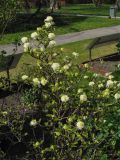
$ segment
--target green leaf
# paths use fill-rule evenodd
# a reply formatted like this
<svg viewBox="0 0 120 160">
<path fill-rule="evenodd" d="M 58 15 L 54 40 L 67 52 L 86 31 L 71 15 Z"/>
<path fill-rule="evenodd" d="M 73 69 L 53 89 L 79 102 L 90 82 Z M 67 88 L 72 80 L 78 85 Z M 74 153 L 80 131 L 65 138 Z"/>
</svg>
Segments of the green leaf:
<svg viewBox="0 0 120 160">
<path fill-rule="evenodd" d="M 103 156 L 99 159 L 102 160 L 108 160 L 107 155 L 108 154 L 106 154 L 102 155 Z"/>
</svg>

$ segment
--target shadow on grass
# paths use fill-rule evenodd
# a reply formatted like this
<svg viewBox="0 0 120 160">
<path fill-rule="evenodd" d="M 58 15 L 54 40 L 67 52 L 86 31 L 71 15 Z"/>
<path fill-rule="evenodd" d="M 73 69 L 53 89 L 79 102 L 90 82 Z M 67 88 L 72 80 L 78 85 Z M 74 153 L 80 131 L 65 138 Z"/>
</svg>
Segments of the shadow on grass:
<svg viewBox="0 0 120 160">
<path fill-rule="evenodd" d="M 7 28 L 6 29 L 5 33 L 11 33 L 22 32 L 26 31 L 35 30 L 37 26 L 42 26 L 44 22 L 44 20 L 48 14 L 39 14 L 34 17 L 30 19 L 29 20 L 30 14 L 19 14 L 14 22 L 10 23 L 9 24 Z M 79 23 L 84 21 L 88 18 L 87 17 L 83 17 L 69 16 L 56 15 L 52 15 L 54 19 L 55 25 L 59 27 L 65 27 L 73 23 L 79 22 Z M 76 29 L 72 28 L 72 30 L 77 31 Z"/>
<path fill-rule="evenodd" d="M 61 15 L 63 16 L 57 15 L 59 16 L 54 16 L 54 20 L 56 25 L 60 27 L 62 27 L 63 25 L 63 27 L 67 25 L 69 25 L 73 23 L 79 22 L 79 23 L 84 21 L 88 18 L 87 17 L 83 17 L 69 16 L 65 16 Z"/>
<path fill-rule="evenodd" d="M 115 53 L 115 54 L 110 55 L 103 58 L 104 61 L 120 61 L 120 54 L 119 53 Z"/>
</svg>

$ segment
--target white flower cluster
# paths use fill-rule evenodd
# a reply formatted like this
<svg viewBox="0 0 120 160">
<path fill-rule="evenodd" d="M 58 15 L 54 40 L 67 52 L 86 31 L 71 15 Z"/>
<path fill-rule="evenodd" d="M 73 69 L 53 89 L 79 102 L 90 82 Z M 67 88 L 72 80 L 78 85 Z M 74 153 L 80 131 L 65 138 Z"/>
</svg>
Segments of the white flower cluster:
<svg viewBox="0 0 120 160">
<path fill-rule="evenodd" d="M 27 80 L 28 78 L 28 76 L 26 75 L 24 75 L 21 77 L 23 81 Z"/>
<path fill-rule="evenodd" d="M 120 93 L 116 93 L 114 96 L 114 97 L 116 100 L 120 99 Z"/>
<path fill-rule="evenodd" d="M 23 37 L 21 40 L 21 41 L 23 44 L 27 42 L 28 42 L 28 38 L 27 37 Z"/>
<path fill-rule="evenodd" d="M 114 83 L 114 81 L 110 80 L 108 80 L 106 84 L 106 87 L 110 88 L 113 87 Z"/>
<path fill-rule="evenodd" d="M 54 47 L 56 45 L 56 41 L 52 40 L 49 42 L 49 47 Z"/>
<path fill-rule="evenodd" d="M 47 82 L 47 78 L 46 80 L 43 76 L 40 80 L 37 78 L 33 78 L 33 83 L 35 86 L 39 86 L 41 83 L 44 87 L 46 85 L 48 81 Z"/>
<path fill-rule="evenodd" d="M 52 40 L 55 38 L 55 34 L 53 33 L 49 33 L 48 36 L 49 39 Z"/>
<path fill-rule="evenodd" d="M 44 87 L 46 85 L 48 81 L 43 77 L 42 77 L 40 82 Z"/>
<path fill-rule="evenodd" d="M 30 48 L 30 43 L 28 42 L 28 38 L 26 37 L 25 37 L 21 38 L 21 40 L 22 44 L 23 42 L 24 52 L 28 52 Z"/>
<path fill-rule="evenodd" d="M 74 52 L 71 54 L 75 57 L 78 57 L 79 55 L 79 53 L 75 52 Z"/>
<path fill-rule="evenodd" d="M 32 119 L 30 122 L 30 126 L 36 127 L 35 126 L 39 123 L 37 123 L 36 119 Z"/>
<path fill-rule="evenodd" d="M 38 78 L 33 78 L 33 84 L 36 86 L 40 85 L 40 82 Z"/>
<path fill-rule="evenodd" d="M 77 92 L 79 95 L 79 93 L 83 93 L 83 89 L 81 88 L 79 88 Z"/>
<path fill-rule="evenodd" d="M 52 69 L 56 72 L 59 71 L 60 67 L 60 64 L 58 63 L 54 63 L 51 65 Z"/>
<path fill-rule="evenodd" d="M 69 97 L 66 95 L 62 95 L 61 97 L 61 101 L 64 102 L 65 102 L 69 101 Z"/>
<path fill-rule="evenodd" d="M 80 102 L 82 103 L 87 101 L 87 96 L 84 92 L 81 96 L 80 94 Z"/>
<path fill-rule="evenodd" d="M 76 126 L 78 130 L 82 130 L 84 127 L 84 122 L 82 121 L 78 121 L 76 124 Z"/>
<path fill-rule="evenodd" d="M 48 16 L 45 20 L 45 26 L 46 28 L 50 28 L 54 23 L 53 22 L 53 18 L 50 16 Z"/>
<path fill-rule="evenodd" d="M 63 68 L 66 72 L 70 67 L 69 64 L 67 64 L 63 66 Z"/>
<path fill-rule="evenodd" d="M 89 81 L 89 86 L 93 87 L 95 84 L 95 82 L 91 81 L 90 83 Z"/>
<path fill-rule="evenodd" d="M 34 32 L 31 34 L 31 38 L 35 40 L 39 37 L 39 34 L 36 32 Z"/>
</svg>

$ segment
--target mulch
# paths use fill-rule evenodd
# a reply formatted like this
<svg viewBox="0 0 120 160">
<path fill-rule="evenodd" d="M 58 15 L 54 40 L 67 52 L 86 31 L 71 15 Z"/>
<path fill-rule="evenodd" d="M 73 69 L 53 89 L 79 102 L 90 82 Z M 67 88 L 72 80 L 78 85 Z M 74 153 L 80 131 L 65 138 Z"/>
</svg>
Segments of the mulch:
<svg viewBox="0 0 120 160">
<path fill-rule="evenodd" d="M 116 53 L 114 53 L 114 54 L 106 56 L 99 58 L 89 61 L 84 62 L 83 64 L 88 63 L 90 66 L 90 68 L 93 72 L 98 73 L 104 75 L 109 72 L 114 72 L 116 68 L 117 65 L 120 64 L 120 54 Z"/>
</svg>

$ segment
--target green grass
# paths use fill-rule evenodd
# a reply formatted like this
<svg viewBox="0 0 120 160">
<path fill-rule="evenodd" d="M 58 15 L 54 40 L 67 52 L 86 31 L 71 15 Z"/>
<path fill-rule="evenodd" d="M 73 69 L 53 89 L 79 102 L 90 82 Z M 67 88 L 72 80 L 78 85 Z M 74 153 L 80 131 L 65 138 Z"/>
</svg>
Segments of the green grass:
<svg viewBox="0 0 120 160">
<path fill-rule="evenodd" d="M 89 59 L 89 51 L 86 49 L 89 44 L 90 44 L 91 40 L 83 40 L 85 41 L 76 42 L 72 43 L 59 46 L 56 48 L 58 49 L 62 47 L 64 48 L 64 52 L 62 56 L 63 59 L 64 57 L 70 55 L 68 56 L 72 56 L 72 52 L 74 52 L 74 51 L 79 53 L 79 57 L 75 58 L 74 61 L 75 63 L 80 64 L 83 62 L 88 61 Z M 23 55 L 20 60 L 20 61 L 15 69 L 12 69 L 10 72 L 12 76 L 13 77 L 17 75 L 19 72 L 20 74 L 22 70 L 26 63 L 27 65 L 29 64 L 33 64 L 31 65 L 35 64 L 36 60 L 30 56 L 26 54 L 23 54 Z M 92 57 L 93 59 L 96 58 L 111 54 L 116 52 L 116 49 L 115 44 L 110 44 L 112 45 L 109 45 L 97 48 L 92 51 Z M 5 73 L 2 73 L 2 75 L 5 75 Z"/>
<path fill-rule="evenodd" d="M 83 40 L 85 41 L 76 42 L 72 43 L 59 46 L 59 48 L 62 47 L 64 48 L 64 56 L 65 56 L 69 55 L 67 54 L 72 55 L 71 53 L 74 52 L 78 52 L 79 54 L 79 56 L 76 60 L 75 58 L 75 62 L 79 64 L 85 62 L 85 61 L 89 61 L 89 52 L 87 48 L 87 47 L 91 42 L 93 40 Z M 98 58 L 104 56 L 114 53 L 117 51 L 116 46 L 116 44 L 114 43 L 112 44 L 107 45 L 100 47 L 96 48 L 92 50 L 92 59 Z"/>
<path fill-rule="evenodd" d="M 71 5 L 66 5 L 66 6 L 61 8 L 61 10 L 55 12 L 60 13 L 64 13 L 79 14 L 83 14 L 88 15 L 86 14 L 92 15 L 107 16 L 109 16 L 109 10 L 111 6 L 114 6 L 114 4 L 104 4 L 100 7 L 95 7 L 95 5 L 93 4 L 69 4 Z M 120 16 L 120 12 L 117 12 L 117 16 Z"/>
<path fill-rule="evenodd" d="M 20 32 L 8 34 L 5 34 L 1 40 L 0 41 L 1 46 L 3 44 L 9 44 L 15 42 L 15 40 L 19 40 L 20 42 L 20 39 L 24 36 L 31 36 L 29 35 L 33 32 L 31 31 L 28 31 L 24 32 Z"/>
<path fill-rule="evenodd" d="M 76 32 L 92 29 L 104 27 L 108 27 L 118 25 L 120 25 L 120 20 L 118 19 L 101 18 L 95 17 L 78 17 L 70 16 L 72 17 L 68 16 L 70 17 L 63 17 L 63 21 L 66 23 L 62 26 L 56 26 L 56 33 L 59 34 L 63 34 L 67 33 Z"/>
<path fill-rule="evenodd" d="M 120 25 L 120 19 L 109 19 L 105 18 L 89 17 L 84 17 L 66 16 L 54 16 L 54 18 L 56 26 L 56 30 L 55 32 L 57 35 L 69 33 L 83 31 L 85 30 L 98 28 L 103 27 L 108 27 L 118 25 Z M 42 22 L 37 21 L 38 24 L 34 24 L 36 25 L 34 27 L 25 31 L 21 31 L 19 30 L 23 28 L 24 30 L 24 26 L 27 24 L 22 25 L 21 28 L 18 29 L 19 31 L 18 33 L 16 29 L 16 33 L 6 34 L 4 36 L 0 42 L 0 44 L 6 44 L 11 43 L 15 41 L 15 39 L 21 39 L 21 37 L 31 35 L 29 34 L 37 28 L 35 27 L 42 25 L 43 21 L 41 20 Z M 27 26 L 29 26 L 28 23 Z M 33 23 L 32 24 L 33 26 Z"/>
</svg>

